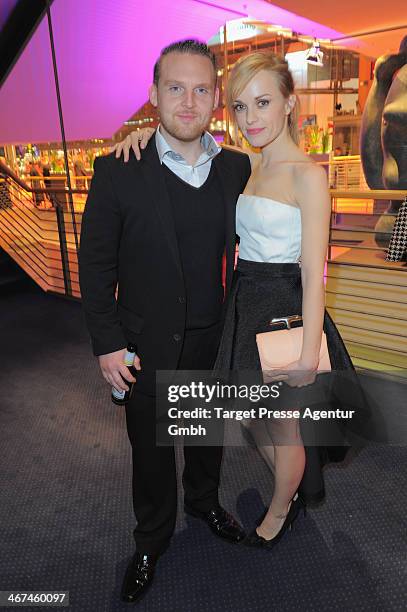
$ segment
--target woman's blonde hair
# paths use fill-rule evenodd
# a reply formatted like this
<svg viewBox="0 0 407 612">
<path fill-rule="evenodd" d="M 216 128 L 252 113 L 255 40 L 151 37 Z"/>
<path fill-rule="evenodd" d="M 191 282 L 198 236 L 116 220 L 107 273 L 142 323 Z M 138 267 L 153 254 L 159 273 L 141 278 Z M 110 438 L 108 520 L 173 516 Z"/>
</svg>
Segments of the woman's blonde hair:
<svg viewBox="0 0 407 612">
<path fill-rule="evenodd" d="M 295 93 L 294 81 L 286 60 L 274 53 L 258 51 L 242 57 L 237 61 L 232 70 L 228 79 L 226 99 L 230 115 L 235 119 L 234 102 L 245 88 L 251 79 L 261 71 L 266 70 L 275 74 L 278 80 L 279 88 L 282 95 L 287 99 L 291 94 L 297 98 L 294 106 L 288 116 L 288 126 L 290 134 L 295 143 L 299 143 L 298 123 L 299 111 L 299 101 L 298 97 Z M 235 133 L 238 134 L 237 126 L 235 120 Z"/>
</svg>

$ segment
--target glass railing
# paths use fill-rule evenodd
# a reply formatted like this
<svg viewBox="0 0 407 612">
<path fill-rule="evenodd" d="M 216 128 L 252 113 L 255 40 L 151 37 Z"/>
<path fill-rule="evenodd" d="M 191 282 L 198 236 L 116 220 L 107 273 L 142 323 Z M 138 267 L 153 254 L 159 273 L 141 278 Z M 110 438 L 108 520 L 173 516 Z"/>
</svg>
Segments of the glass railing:
<svg viewBox="0 0 407 612">
<path fill-rule="evenodd" d="M 23 180 L 1 164 L 0 196 L 2 241 L 10 246 L 4 248 L 20 258 L 25 257 L 24 268 L 30 268 L 29 274 L 41 279 L 40 284 L 47 289 L 79 297 L 77 256 L 82 215 L 85 205 L 91 176 L 77 177 L 74 181 L 74 189 L 68 190 L 65 176 L 30 176 Z M 405 198 L 405 192 L 331 189 L 332 209 L 328 262 L 335 265 L 347 265 L 405 271 L 405 262 L 386 262 L 386 254 L 399 202 Z"/>
<path fill-rule="evenodd" d="M 48 187 L 33 187 L 16 175 L 0 162 L 0 245 L 20 266 L 26 273 L 46 291 L 61 293 L 68 297 L 80 298 L 78 271 L 78 261 L 79 239 L 82 213 L 87 191 L 68 190 L 55 183 Z M 83 204 L 78 205 L 78 212 L 72 201 L 78 196 L 83 198 Z M 29 177 L 32 184 L 41 185 L 42 177 Z"/>
<path fill-rule="evenodd" d="M 389 243 L 398 209 L 406 196 L 406 192 L 381 190 L 369 191 L 331 190 L 332 209 L 326 280 L 326 305 L 340 332 L 355 365 L 360 368 L 379 371 L 384 374 L 404 379 L 407 368 L 407 274 L 406 253 L 397 261 L 387 261 Z"/>
<path fill-rule="evenodd" d="M 328 260 L 336 263 L 394 269 L 407 270 L 404 262 L 391 262 L 386 260 L 387 251 L 398 209 L 401 202 L 406 198 L 406 192 L 402 191 L 374 190 L 347 190 L 331 189 L 332 209 Z"/>
<path fill-rule="evenodd" d="M 329 165 L 329 184 L 331 188 L 344 191 L 352 190 L 363 191 L 369 191 L 363 171 L 359 155 L 352 156 L 335 157 L 330 160 Z"/>
</svg>

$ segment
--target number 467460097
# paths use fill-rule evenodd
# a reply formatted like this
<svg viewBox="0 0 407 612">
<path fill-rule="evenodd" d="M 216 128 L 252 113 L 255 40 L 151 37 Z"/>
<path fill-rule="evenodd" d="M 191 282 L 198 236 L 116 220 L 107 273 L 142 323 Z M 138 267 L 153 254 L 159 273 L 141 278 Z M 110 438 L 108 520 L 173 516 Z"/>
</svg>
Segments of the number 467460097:
<svg viewBox="0 0 407 612">
<path fill-rule="evenodd" d="M 8 606 L 12 607 L 16 606 L 31 606 L 35 605 L 44 606 L 69 606 L 69 592 L 33 591 L 0 591 L 0 606 Z"/>
</svg>

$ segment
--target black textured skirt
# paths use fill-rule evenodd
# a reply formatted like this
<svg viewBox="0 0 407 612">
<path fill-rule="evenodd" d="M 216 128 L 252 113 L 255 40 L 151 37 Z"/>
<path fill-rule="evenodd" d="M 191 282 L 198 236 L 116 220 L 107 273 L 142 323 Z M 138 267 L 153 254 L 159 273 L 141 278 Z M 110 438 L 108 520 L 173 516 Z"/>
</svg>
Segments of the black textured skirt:
<svg viewBox="0 0 407 612">
<path fill-rule="evenodd" d="M 272 318 L 302 313 L 302 290 L 300 266 L 295 263 L 267 263 L 247 261 L 239 259 L 233 281 L 224 328 L 214 369 L 218 372 L 261 371 L 260 361 L 256 343 L 256 334 L 269 330 L 268 324 Z M 326 463 L 343 460 L 350 447 L 346 442 L 340 445 L 331 445 L 305 446 L 306 458 L 306 465 L 299 491 L 303 498 L 309 503 L 321 501 L 325 494 L 322 468 Z M 325 312 L 324 324 L 332 370 L 354 370 L 351 360 L 338 331 L 329 314 Z"/>
</svg>

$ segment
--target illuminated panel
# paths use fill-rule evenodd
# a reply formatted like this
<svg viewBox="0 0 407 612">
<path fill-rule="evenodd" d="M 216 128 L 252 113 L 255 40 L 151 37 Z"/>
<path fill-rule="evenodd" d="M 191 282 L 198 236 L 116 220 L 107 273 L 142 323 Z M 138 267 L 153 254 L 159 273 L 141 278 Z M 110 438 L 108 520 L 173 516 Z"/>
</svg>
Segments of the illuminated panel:
<svg viewBox="0 0 407 612">
<path fill-rule="evenodd" d="M 131 0 L 55 0 L 51 8 L 66 135 L 67 140 L 86 139 L 93 137 L 110 137 L 146 100 L 154 63 L 162 47 L 178 39 L 195 36 L 207 41 L 226 21 L 246 16 L 263 20 L 319 37 L 331 37 L 341 33 L 259 0 L 176 0 L 150 0 L 146 2 Z M 43 20 L 0 92 L 0 143 L 57 141 L 61 139 L 54 86 L 47 23 Z"/>
<path fill-rule="evenodd" d="M 374 200 L 372 199 L 337 198 L 333 207 L 333 211 L 340 213 L 367 214 L 373 214 L 374 210 Z"/>
</svg>

